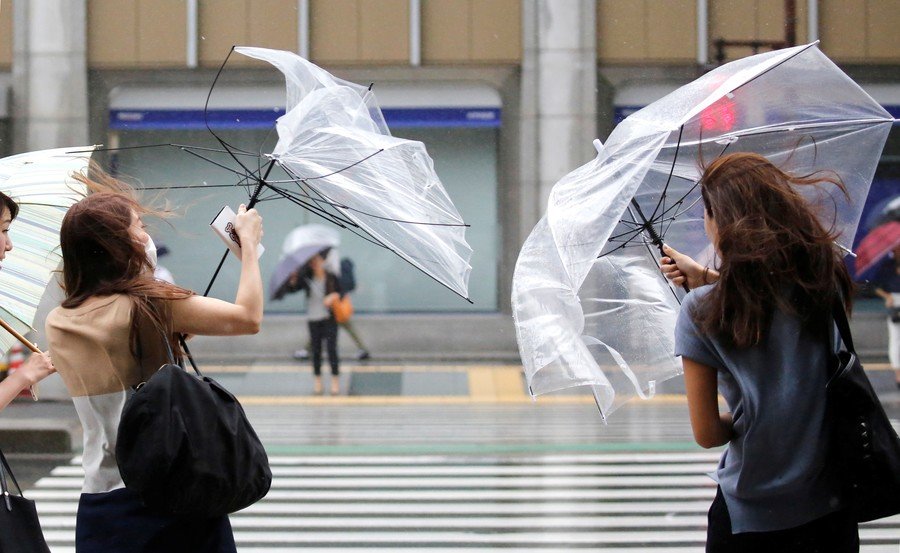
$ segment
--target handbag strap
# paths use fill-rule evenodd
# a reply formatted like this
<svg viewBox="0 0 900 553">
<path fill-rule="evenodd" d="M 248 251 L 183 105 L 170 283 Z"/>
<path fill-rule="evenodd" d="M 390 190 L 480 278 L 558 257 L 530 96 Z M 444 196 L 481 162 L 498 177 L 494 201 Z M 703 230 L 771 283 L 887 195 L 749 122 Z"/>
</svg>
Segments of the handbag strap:
<svg viewBox="0 0 900 553">
<path fill-rule="evenodd" d="M 202 378 L 204 376 L 198 367 L 186 343 L 185 335 L 181 334 L 183 335 L 179 335 L 179 341 L 182 348 L 188 360 L 196 374 Z"/>
<path fill-rule="evenodd" d="M 154 323 L 154 325 L 162 340 L 168 356 L 168 359 L 171 364 L 181 366 L 183 369 L 183 363 L 175 358 L 171 345 L 164 330 Z M 192 367 L 196 374 L 202 378 L 204 376 L 197 366 L 185 342 L 185 335 L 179 333 L 178 337 L 180 344 Z"/>
<path fill-rule="evenodd" d="M 23 496 L 22 490 L 2 450 L 0 450 L 0 486 L 2 486 L 2 492 L 6 507 L 9 512 L 13 509 L 9 497 L 9 490 L 7 478 L 7 473 L 18 491 L 18 496 Z"/>
<path fill-rule="evenodd" d="M 854 354 L 856 354 L 848 319 L 844 305 L 840 294 L 835 300 L 832 311 L 833 319 L 837 326 L 842 340 L 848 351 Z"/>
</svg>

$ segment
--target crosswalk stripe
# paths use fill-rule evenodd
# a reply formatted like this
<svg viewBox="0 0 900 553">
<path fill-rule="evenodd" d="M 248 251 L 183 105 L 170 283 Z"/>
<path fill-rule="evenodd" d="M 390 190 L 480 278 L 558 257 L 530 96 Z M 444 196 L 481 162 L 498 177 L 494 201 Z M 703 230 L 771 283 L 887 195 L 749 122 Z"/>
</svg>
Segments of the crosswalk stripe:
<svg viewBox="0 0 900 553">
<path fill-rule="evenodd" d="M 392 551 L 401 546 L 431 553 L 457 551 L 461 548 L 502 548 L 506 551 L 568 551 L 575 548 L 601 549 L 606 552 L 699 553 L 704 547 L 707 509 L 715 493 L 715 484 L 706 474 L 714 469 L 719 455 L 714 452 L 632 453 L 545 455 L 487 455 L 275 456 L 271 458 L 274 476 L 272 489 L 264 500 L 230 517 L 240 553 L 273 553 L 289 551 L 367 552 Z M 77 457 L 69 464 L 57 467 L 25 493 L 36 501 L 44 531 L 53 553 L 73 553 L 77 504 L 84 475 Z M 900 515 L 860 526 L 862 553 L 896 553 L 900 540 Z"/>
<path fill-rule="evenodd" d="M 386 477 L 437 476 L 531 476 L 539 477 L 552 476 L 643 475 L 680 475 L 689 472 L 700 474 L 711 469 L 708 463 L 662 464 L 641 464 L 573 465 L 521 465 L 509 466 L 487 465 L 451 466 L 447 465 L 415 466 L 343 466 L 339 467 L 321 466 L 294 466 L 272 465 L 273 476 L 280 477 L 302 477 L 309 478 L 332 477 Z M 68 477 L 81 477 L 84 473 L 82 467 L 67 466 L 54 468 L 51 476 Z"/>
</svg>

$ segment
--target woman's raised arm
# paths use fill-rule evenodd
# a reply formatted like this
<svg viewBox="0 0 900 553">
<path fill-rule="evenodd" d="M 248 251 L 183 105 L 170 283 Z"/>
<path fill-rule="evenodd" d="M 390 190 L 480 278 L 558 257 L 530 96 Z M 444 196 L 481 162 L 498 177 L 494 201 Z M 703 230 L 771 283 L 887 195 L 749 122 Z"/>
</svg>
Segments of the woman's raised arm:
<svg viewBox="0 0 900 553">
<path fill-rule="evenodd" d="M 205 335 L 235 335 L 254 334 L 259 331 L 263 315 L 263 288 L 258 259 L 258 245 L 263 235 L 262 220 L 256 209 L 246 210 L 245 206 L 241 205 L 235 218 L 235 228 L 241 243 L 241 273 L 236 297 L 233 303 L 213 298 L 194 296 L 181 300 L 172 301 L 173 330 L 179 333 Z"/>
</svg>

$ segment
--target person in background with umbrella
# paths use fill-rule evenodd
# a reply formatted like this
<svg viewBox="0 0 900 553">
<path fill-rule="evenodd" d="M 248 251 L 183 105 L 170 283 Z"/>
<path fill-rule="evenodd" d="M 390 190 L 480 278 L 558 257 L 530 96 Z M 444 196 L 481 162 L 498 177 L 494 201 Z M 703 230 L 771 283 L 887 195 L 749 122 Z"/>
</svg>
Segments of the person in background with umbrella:
<svg viewBox="0 0 900 553">
<path fill-rule="evenodd" d="M 307 295 L 307 313 L 314 377 L 314 393 L 319 396 L 323 391 L 321 372 L 322 358 L 322 342 L 325 341 L 331 372 L 330 391 L 332 395 L 340 394 L 339 371 L 339 361 L 337 349 L 337 322 L 330 306 L 343 294 L 338 276 L 326 269 L 325 260 L 328 254 L 328 249 L 313 256 L 303 267 L 292 273 L 288 283 L 288 291 L 305 290 Z"/>
<path fill-rule="evenodd" d="M 856 520 L 840 508 L 839 484 L 825 462 L 829 435 L 825 422 L 825 385 L 835 342 L 831 311 L 837 301 L 849 308 L 852 281 L 834 241 L 836 237 L 821 224 L 797 188 L 830 183 L 843 190 L 841 181 L 821 175 L 794 178 L 758 154 L 736 153 L 717 158 L 704 169 L 700 182 L 706 232 L 721 261 L 716 274 L 673 250 L 661 260 L 663 273 L 675 283 L 712 284 L 693 289 L 684 299 L 675 330 L 676 354 L 682 357 L 691 423 L 697 443 L 706 448 L 728 445 L 717 470 L 718 492 L 709 511 L 707 551 L 732 553 L 769 550 L 800 552 L 824 551 L 843 552 L 858 551 L 859 540 Z M 721 390 L 732 412 L 719 413 L 717 389 Z"/>
<path fill-rule="evenodd" d="M 258 333 L 263 315 L 263 290 L 256 250 L 263 233 L 260 214 L 241 205 L 233 223 L 242 245 L 241 274 L 234 303 L 200 296 L 188 290 L 152 278 L 156 249 L 141 220 L 141 216 L 162 214 L 140 205 L 131 188 L 94 167 L 91 176 L 76 176 L 93 192 L 67 210 L 60 232 L 65 300 L 46 317 L 46 334 L 61 374 L 85 431 L 82 460 L 85 476 L 76 519 L 76 550 L 80 553 L 140 553 L 180 551 L 203 553 L 232 553 L 237 550 L 228 516 L 205 519 L 150 512 L 122 481 L 114 455 L 121 412 L 131 388 L 145 381 L 168 360 L 165 340 L 178 353 L 178 334 L 241 335 Z"/>
<path fill-rule="evenodd" d="M 876 280 L 878 284 L 874 292 L 883 299 L 888 312 L 888 352 L 890 364 L 895 373 L 895 381 L 898 388 L 900 388 L 900 244 L 892 249 L 891 258 L 882 266 L 882 272 Z"/>
<path fill-rule="evenodd" d="M 18 370 L 8 375 L 0 384 L 0 409 L 4 408 L 24 390 L 34 385 L 54 372 L 55 369 L 48 352 L 33 353 Z M 19 206 L 15 201 L 0 191 L 0 264 L 5 258 L 7 253 L 14 248 L 8 232 L 10 226 L 18 214 Z"/>
</svg>

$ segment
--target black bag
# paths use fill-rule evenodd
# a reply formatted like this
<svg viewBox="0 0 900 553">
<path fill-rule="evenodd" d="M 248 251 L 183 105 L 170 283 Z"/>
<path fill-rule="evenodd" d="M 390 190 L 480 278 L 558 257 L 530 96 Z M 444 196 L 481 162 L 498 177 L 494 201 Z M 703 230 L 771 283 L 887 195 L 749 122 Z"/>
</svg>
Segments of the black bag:
<svg viewBox="0 0 900 553">
<path fill-rule="evenodd" d="M 175 363 L 167 341 L 171 363 L 164 365 L 144 383 L 138 385 L 124 406 L 117 434 L 116 453 L 119 470 L 126 487 L 137 493 L 147 507 L 164 513 L 212 517 L 224 515 L 244 508 L 264 497 L 270 488 L 272 475 L 265 450 L 236 398 L 213 379 L 203 376 L 191 360 L 196 376 Z"/>
<path fill-rule="evenodd" d="M 860 522 L 870 521 L 900 513 L 900 441 L 868 379 L 855 351 L 845 310 L 841 304 L 835 304 L 833 312 L 844 346 L 835 357 L 835 368 L 827 383 L 827 411 L 832 426 L 830 459 L 836 469 L 841 482 L 844 508 Z"/>
<path fill-rule="evenodd" d="M 896 323 L 900 323 L 900 307 L 894 307 L 889 309 L 889 317 L 892 322 Z"/>
<path fill-rule="evenodd" d="M 51 553 L 45 541 L 41 528 L 36 510 L 34 501 L 25 498 L 19 485 L 2 451 L 0 451 L 0 484 L 2 488 L 3 497 L 0 501 L 0 553 Z M 10 494 L 8 486 L 7 475 L 12 481 L 18 491 L 18 495 Z"/>
<path fill-rule="evenodd" d="M 354 269 L 354 264 L 352 260 L 348 258 L 342 258 L 340 262 L 340 274 L 339 281 L 342 293 L 346 294 L 352 291 L 356 288 L 355 274 Z"/>
</svg>

